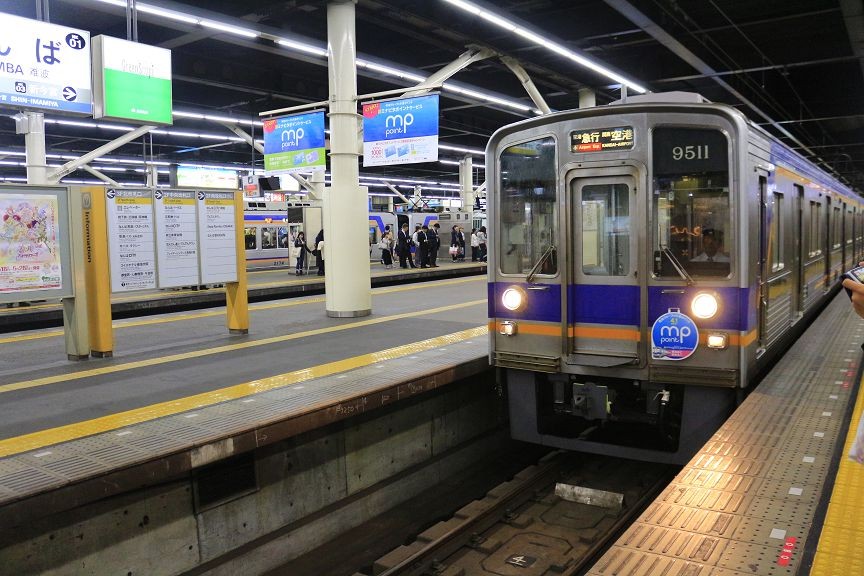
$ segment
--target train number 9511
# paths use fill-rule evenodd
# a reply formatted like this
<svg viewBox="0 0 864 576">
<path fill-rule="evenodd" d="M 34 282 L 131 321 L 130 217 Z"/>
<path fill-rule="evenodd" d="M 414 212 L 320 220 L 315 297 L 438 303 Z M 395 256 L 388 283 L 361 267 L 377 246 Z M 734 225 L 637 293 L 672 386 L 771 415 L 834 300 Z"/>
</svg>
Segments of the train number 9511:
<svg viewBox="0 0 864 576">
<path fill-rule="evenodd" d="M 690 145 L 686 146 L 676 146 L 672 148 L 672 158 L 677 161 L 684 160 L 698 160 L 709 159 L 709 149 L 708 145 Z"/>
</svg>

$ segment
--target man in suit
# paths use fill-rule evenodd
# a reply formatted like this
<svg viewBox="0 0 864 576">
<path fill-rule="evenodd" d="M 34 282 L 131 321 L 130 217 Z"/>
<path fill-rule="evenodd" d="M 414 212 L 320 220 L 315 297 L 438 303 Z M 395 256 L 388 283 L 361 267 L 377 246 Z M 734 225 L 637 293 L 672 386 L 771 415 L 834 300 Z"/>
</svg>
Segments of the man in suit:
<svg viewBox="0 0 864 576">
<path fill-rule="evenodd" d="M 429 228 L 427 233 L 428 255 L 428 262 L 430 267 L 438 267 L 437 262 L 437 257 L 440 246 L 440 235 L 439 237 L 440 226 L 437 221 L 433 226 Z"/>
<path fill-rule="evenodd" d="M 397 235 L 397 247 L 400 264 L 400 268 L 404 269 L 409 267 L 414 268 L 414 264 L 411 258 L 410 247 L 410 240 L 409 227 L 406 221 L 402 226 Z"/>
</svg>

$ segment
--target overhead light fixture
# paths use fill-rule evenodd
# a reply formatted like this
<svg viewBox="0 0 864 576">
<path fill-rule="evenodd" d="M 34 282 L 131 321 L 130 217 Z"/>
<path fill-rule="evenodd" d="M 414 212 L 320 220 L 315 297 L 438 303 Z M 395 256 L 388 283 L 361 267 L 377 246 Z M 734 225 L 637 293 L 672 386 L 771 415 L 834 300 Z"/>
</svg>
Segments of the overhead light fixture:
<svg viewBox="0 0 864 576">
<path fill-rule="evenodd" d="M 202 19 L 199 22 L 202 26 L 250 38 L 255 38 L 259 36 L 259 32 L 248 29 L 234 26 L 211 20 L 206 20 Z"/>
<path fill-rule="evenodd" d="M 442 144 L 438 144 L 439 149 L 449 150 L 453 151 L 485 156 L 485 152 L 484 150 L 461 147 Z"/>
<path fill-rule="evenodd" d="M 485 8 L 464 0 L 443 0 L 453 6 L 477 16 L 493 24 L 547 49 L 620 84 L 638 93 L 644 93 L 648 91 L 645 87 L 614 72 L 608 68 L 565 47 L 560 44 L 538 34 Z"/>
<path fill-rule="evenodd" d="M 328 51 L 312 45 L 291 40 L 283 39 L 276 39 L 276 43 L 281 46 L 290 48 L 299 51 L 308 53 L 319 56 L 326 57 L 328 56 Z"/>
</svg>

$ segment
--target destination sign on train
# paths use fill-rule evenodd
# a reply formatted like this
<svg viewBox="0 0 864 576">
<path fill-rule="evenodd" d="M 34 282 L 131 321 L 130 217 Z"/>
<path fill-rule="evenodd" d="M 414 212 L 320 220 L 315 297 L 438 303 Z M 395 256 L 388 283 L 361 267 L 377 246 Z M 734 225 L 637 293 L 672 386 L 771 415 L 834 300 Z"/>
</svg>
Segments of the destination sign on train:
<svg viewBox="0 0 864 576">
<path fill-rule="evenodd" d="M 633 148 L 634 142 L 634 132 L 632 126 L 622 126 L 624 127 L 606 128 L 575 131 L 571 132 L 571 151 L 576 153 L 610 151 L 611 150 L 629 150 Z"/>
</svg>

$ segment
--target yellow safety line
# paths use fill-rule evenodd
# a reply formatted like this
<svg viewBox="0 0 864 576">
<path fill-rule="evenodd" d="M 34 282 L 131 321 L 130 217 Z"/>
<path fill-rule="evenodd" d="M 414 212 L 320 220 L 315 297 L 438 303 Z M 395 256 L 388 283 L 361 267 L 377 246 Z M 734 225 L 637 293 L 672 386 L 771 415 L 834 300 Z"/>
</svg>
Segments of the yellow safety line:
<svg viewBox="0 0 864 576">
<path fill-rule="evenodd" d="M 0 458 L 125 427 L 136 424 L 266 392 L 303 382 L 363 367 L 383 361 L 396 359 L 447 345 L 456 344 L 465 340 L 488 334 L 485 325 L 455 333 L 399 346 L 385 350 L 353 357 L 287 373 L 231 386 L 211 391 L 85 421 L 36 432 L 0 441 Z"/>
<path fill-rule="evenodd" d="M 143 320 L 119 321 L 113 323 L 114 329 L 153 325 L 225 315 L 224 308 L 213 311 L 165 316 Z M 249 306 L 252 312 L 325 302 L 326 297 L 306 297 L 302 299 Z M 26 341 L 63 336 L 64 332 L 60 329 L 32 334 L 19 335 L 0 338 L 0 344 Z M 417 284 L 386 288 L 374 288 L 372 294 L 373 296 L 422 289 L 429 289 L 429 287 Z M 461 279 L 443 280 L 435 283 L 434 287 L 473 282 L 486 281 L 486 277 L 470 277 Z"/>
<path fill-rule="evenodd" d="M 213 355 L 273 344 L 313 336 L 372 325 L 408 318 L 448 311 L 487 303 L 485 298 L 467 302 L 435 308 L 381 317 L 295 333 L 194 351 L 122 364 L 29 380 L 0 386 L 1 393 L 98 376 Z"/>
</svg>

